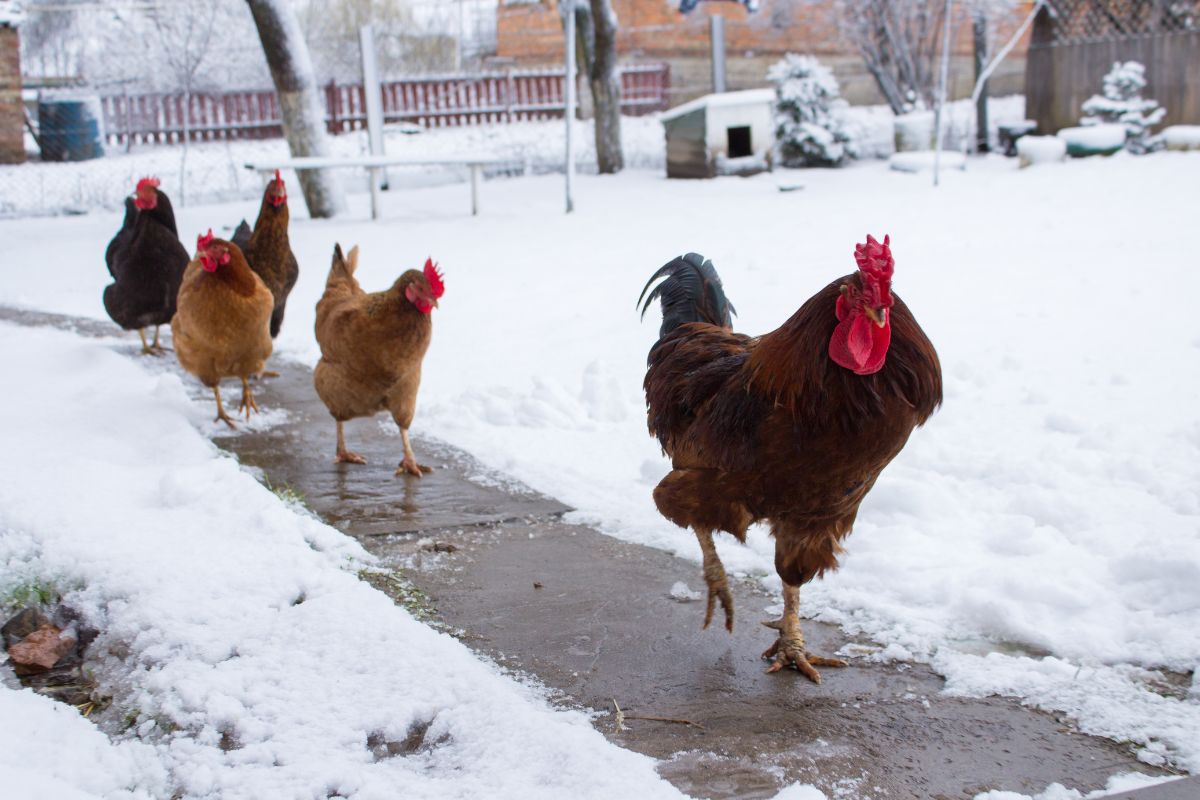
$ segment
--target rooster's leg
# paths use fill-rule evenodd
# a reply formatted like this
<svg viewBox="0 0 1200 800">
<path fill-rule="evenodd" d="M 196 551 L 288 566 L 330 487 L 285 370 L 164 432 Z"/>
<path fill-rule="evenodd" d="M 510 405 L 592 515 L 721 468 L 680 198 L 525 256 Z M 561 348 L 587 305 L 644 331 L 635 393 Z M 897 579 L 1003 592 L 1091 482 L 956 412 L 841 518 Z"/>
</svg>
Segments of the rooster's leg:
<svg viewBox="0 0 1200 800">
<path fill-rule="evenodd" d="M 733 601 L 725 571 L 716 551 L 711 530 L 696 529 L 695 532 L 703 554 L 703 573 L 708 589 L 707 604 L 703 628 L 707 630 L 712 620 L 718 599 L 726 616 L 726 629 L 732 633 L 734 618 Z"/>
<path fill-rule="evenodd" d="M 358 454 L 348 450 L 345 445 L 344 430 L 344 422 L 341 420 L 336 420 L 337 444 L 337 452 L 335 458 L 334 463 L 344 463 L 367 464 L 366 459 Z"/>
<path fill-rule="evenodd" d="M 772 674 L 788 666 L 792 666 L 813 682 L 820 685 L 821 677 L 815 666 L 844 667 L 848 663 L 840 659 L 827 658 L 815 655 L 806 650 L 799 619 L 799 588 L 785 583 L 783 587 L 784 611 L 781 619 L 762 623 L 766 626 L 780 631 L 779 639 L 763 653 L 761 657 L 774 661 L 767 671 Z"/>
<path fill-rule="evenodd" d="M 214 384 L 213 389 L 217 406 L 217 416 L 214 421 L 223 421 L 231 428 L 237 428 L 232 419 L 227 415 L 224 409 L 221 396 L 219 389 L 219 385 Z"/>
<path fill-rule="evenodd" d="M 407 474 L 420 478 L 422 474 L 432 472 L 432 468 L 418 464 L 411 446 L 407 428 L 400 429 L 404 453 L 404 458 L 400 463 L 395 473 L 396 476 Z"/>
<path fill-rule="evenodd" d="M 243 392 L 239 407 L 239 413 L 244 411 L 247 421 L 249 420 L 252 412 L 257 412 L 260 410 L 255 400 L 247 378 L 242 376 L 241 380 L 243 388 Z"/>
</svg>

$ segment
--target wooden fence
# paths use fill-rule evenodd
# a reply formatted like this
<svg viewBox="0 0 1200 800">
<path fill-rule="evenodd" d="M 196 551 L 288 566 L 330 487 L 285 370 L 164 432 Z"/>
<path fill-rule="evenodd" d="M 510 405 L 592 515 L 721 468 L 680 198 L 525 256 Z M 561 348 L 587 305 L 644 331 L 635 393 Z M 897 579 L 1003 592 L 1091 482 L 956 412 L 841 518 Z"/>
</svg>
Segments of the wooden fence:
<svg viewBox="0 0 1200 800">
<path fill-rule="evenodd" d="M 426 128 L 560 118 L 564 115 L 564 78 L 561 71 L 549 69 L 410 79 L 382 83 L 385 123 L 409 122 Z M 273 91 L 197 92 L 187 98 L 181 93 L 119 94 L 101 96 L 106 138 L 110 144 L 179 142 L 186 135 L 190 141 L 278 138 L 282 136 L 278 99 Z M 664 63 L 627 65 L 620 69 L 623 114 L 639 115 L 667 109 L 670 83 L 669 66 Z M 365 99 L 363 86 L 330 84 L 321 92 L 328 130 L 336 135 L 366 127 Z"/>
<path fill-rule="evenodd" d="M 1200 64 L 1200 31 L 1185 31 L 1110 38 L 1088 41 L 1031 44 L 1028 51 L 1026 77 L 1026 115 L 1037 122 L 1041 133 L 1051 134 L 1065 127 L 1077 125 L 1082 114 L 1081 105 L 1087 98 L 1102 92 L 1102 79 L 1116 61 L 1139 61 L 1146 66 L 1147 87 L 1142 96 L 1156 100 L 1167 110 L 1163 125 L 1185 123 L 1200 124 L 1200 82 L 1197 78 L 1196 65 Z"/>
</svg>

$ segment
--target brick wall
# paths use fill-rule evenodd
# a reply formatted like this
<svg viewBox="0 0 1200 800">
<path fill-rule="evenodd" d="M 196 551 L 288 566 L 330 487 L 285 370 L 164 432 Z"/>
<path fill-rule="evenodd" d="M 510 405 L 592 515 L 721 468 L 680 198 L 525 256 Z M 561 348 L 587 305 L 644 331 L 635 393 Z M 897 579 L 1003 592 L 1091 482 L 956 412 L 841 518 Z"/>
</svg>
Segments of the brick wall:
<svg viewBox="0 0 1200 800">
<path fill-rule="evenodd" d="M 0 25 L 0 163 L 20 163 L 25 160 L 24 143 L 24 121 L 21 97 L 21 85 L 18 31 L 12 27 Z"/>
<path fill-rule="evenodd" d="M 725 17 L 727 87 L 731 90 L 765 87 L 767 68 L 786 52 L 814 54 L 835 71 L 845 97 L 853 104 L 882 103 L 883 99 L 857 53 L 840 41 L 833 20 L 833 0 L 761 0 L 759 12 L 751 14 L 740 3 L 705 3 L 688 15 L 678 13 L 678 0 L 611 0 L 619 20 L 618 55 L 622 61 L 663 60 L 672 66 L 671 104 L 677 104 L 711 91 L 709 17 L 715 13 Z M 556 0 L 507 4 L 502 0 L 497 7 L 497 56 L 522 65 L 562 64 L 563 33 Z M 968 96 L 973 84 L 970 25 L 960 23 L 954 45 L 951 94 L 956 97 Z M 992 96 L 1022 92 L 1026 46 L 1023 42 L 1005 61 L 989 85 Z M 998 34 L 1005 42 L 1020 20 L 1014 18 Z"/>
</svg>

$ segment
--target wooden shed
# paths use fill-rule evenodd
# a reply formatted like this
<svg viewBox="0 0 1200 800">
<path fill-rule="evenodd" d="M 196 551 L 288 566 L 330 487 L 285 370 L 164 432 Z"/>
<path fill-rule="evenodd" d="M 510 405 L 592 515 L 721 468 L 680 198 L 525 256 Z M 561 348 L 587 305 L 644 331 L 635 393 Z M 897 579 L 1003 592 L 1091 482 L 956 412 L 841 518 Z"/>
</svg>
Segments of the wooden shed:
<svg viewBox="0 0 1200 800">
<path fill-rule="evenodd" d="M 710 178 L 726 172 L 743 173 L 766 168 L 774 140 L 772 113 L 775 94 L 773 89 L 758 89 L 706 95 L 676 107 L 664 113 L 661 118 L 665 131 L 667 159 L 667 177 L 672 178 Z"/>
</svg>

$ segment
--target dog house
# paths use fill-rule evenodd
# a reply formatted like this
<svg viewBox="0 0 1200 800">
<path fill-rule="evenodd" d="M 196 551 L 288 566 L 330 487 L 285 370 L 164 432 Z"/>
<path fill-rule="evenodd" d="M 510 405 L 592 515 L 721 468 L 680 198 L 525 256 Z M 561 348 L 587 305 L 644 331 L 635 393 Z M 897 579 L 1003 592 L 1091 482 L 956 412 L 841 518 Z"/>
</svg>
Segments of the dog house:
<svg viewBox="0 0 1200 800">
<path fill-rule="evenodd" d="M 744 174 L 768 168 L 770 151 L 774 140 L 772 109 L 775 98 L 774 89 L 757 89 L 707 95 L 683 104 L 664 113 L 661 118 L 665 130 L 667 159 L 667 177 L 672 178 L 710 178 L 720 174 Z"/>
</svg>

